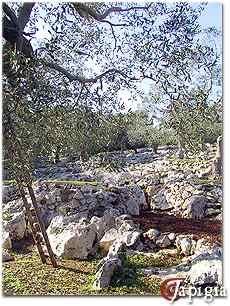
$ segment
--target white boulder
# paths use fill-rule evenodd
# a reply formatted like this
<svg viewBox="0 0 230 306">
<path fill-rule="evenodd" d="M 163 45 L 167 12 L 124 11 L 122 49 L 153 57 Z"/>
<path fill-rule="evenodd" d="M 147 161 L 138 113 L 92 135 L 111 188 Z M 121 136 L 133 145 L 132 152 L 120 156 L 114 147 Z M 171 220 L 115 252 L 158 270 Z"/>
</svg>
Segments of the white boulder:
<svg viewBox="0 0 230 306">
<path fill-rule="evenodd" d="M 206 216 L 207 200 L 205 196 L 199 195 L 195 195 L 186 200 L 185 202 L 185 206 L 186 208 L 183 214 L 183 217 L 189 218 L 200 219 Z"/>
<path fill-rule="evenodd" d="M 2 242 L 2 249 L 9 250 L 13 249 L 12 248 L 12 244 L 11 239 L 9 233 L 10 232 L 7 232 L 3 231 L 2 234 L 3 237 Z"/>
<path fill-rule="evenodd" d="M 212 285 L 219 286 L 217 285 L 222 285 L 222 261 L 218 259 L 212 259 L 208 260 L 201 260 L 192 265 L 192 266 L 188 273 L 187 280 L 191 285 L 195 286 L 208 285 L 208 286 Z"/>
<path fill-rule="evenodd" d="M 172 206 L 167 200 L 167 190 L 165 189 L 161 189 L 152 199 L 151 204 L 150 204 L 152 209 L 155 209 L 166 210 L 172 207 Z"/>
<path fill-rule="evenodd" d="M 95 228 L 92 224 L 76 223 L 73 222 L 66 225 L 64 223 L 63 217 L 57 216 L 59 217 L 54 218 L 51 223 L 47 231 L 50 241 L 50 243 L 54 253 L 59 257 L 71 259 L 87 259 L 87 258 L 93 247 L 96 240 L 96 235 Z"/>
<path fill-rule="evenodd" d="M 8 232 L 12 240 L 20 240 L 25 236 L 26 230 L 26 223 L 24 211 L 20 211 L 22 212 L 17 212 L 10 215 L 9 219 L 5 220 L 3 218 L 3 229 L 7 232 Z"/>
<path fill-rule="evenodd" d="M 141 233 L 138 231 L 130 231 L 125 233 L 124 233 L 122 237 L 123 244 L 124 242 L 127 247 L 130 247 L 136 244 L 139 240 Z"/>
<path fill-rule="evenodd" d="M 118 257 L 120 254 L 124 249 L 124 245 L 123 241 L 122 241 L 118 239 L 117 240 L 113 242 L 113 243 L 110 247 L 107 255 L 105 259 L 106 261 L 106 259 L 110 259 L 116 257 Z"/>
<path fill-rule="evenodd" d="M 144 238 L 147 238 L 154 242 L 156 241 L 156 240 L 160 235 L 160 231 L 156 229 L 149 229 L 148 231 L 143 234 Z"/>
<path fill-rule="evenodd" d="M 171 242 L 168 236 L 166 235 L 161 235 L 161 236 L 157 238 L 156 243 L 157 246 L 161 248 L 166 248 L 170 246 L 171 244 Z"/>
<path fill-rule="evenodd" d="M 7 250 L 3 249 L 2 256 L 2 262 L 14 261 L 14 256 L 10 254 Z"/>
<path fill-rule="evenodd" d="M 98 241 L 101 240 L 105 233 L 112 228 L 116 227 L 115 226 L 115 221 L 118 215 L 119 215 L 119 211 L 115 209 L 110 209 L 105 211 L 103 217 L 100 218 L 95 216 L 91 218 L 90 222 L 94 227 L 97 235 L 97 239 Z"/>
<path fill-rule="evenodd" d="M 101 289 L 109 287 L 111 280 L 112 277 L 115 271 L 121 267 L 121 261 L 118 257 L 114 257 L 110 259 L 108 259 L 106 260 L 96 274 L 94 283 L 93 284 L 93 289 L 96 290 L 101 290 Z"/>
<path fill-rule="evenodd" d="M 148 207 L 147 200 L 146 202 L 146 197 L 143 191 L 139 186 L 135 185 L 131 187 L 132 196 L 133 196 L 138 204 L 140 210 L 147 209 Z"/>
<path fill-rule="evenodd" d="M 191 237 L 182 236 L 184 235 L 180 235 L 176 237 L 176 242 L 175 242 L 177 249 L 181 252 L 179 253 L 185 256 L 189 256 L 193 254 L 194 254 L 196 246 L 196 241 L 190 238 Z"/>
<path fill-rule="evenodd" d="M 118 240 L 119 235 L 117 230 L 114 228 L 113 228 L 106 232 L 102 238 L 99 243 L 100 247 L 101 250 L 103 254 L 107 254 L 109 250 L 110 247 L 117 238 Z"/>
</svg>

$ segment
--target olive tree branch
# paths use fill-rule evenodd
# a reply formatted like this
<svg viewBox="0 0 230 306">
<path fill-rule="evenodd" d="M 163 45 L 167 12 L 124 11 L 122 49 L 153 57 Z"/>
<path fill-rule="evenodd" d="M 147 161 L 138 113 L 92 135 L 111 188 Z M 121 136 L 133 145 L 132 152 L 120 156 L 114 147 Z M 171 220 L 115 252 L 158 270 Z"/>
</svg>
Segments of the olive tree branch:
<svg viewBox="0 0 230 306">
<path fill-rule="evenodd" d="M 89 78 L 85 78 L 79 75 L 74 75 L 64 68 L 53 62 L 50 62 L 43 59 L 41 59 L 40 62 L 46 66 L 59 72 L 68 78 L 70 82 L 75 81 L 77 81 L 83 84 L 90 83 L 95 83 L 99 80 L 100 80 L 107 75 L 112 74 L 118 74 L 122 76 L 127 79 L 132 80 L 137 80 L 137 78 L 133 77 L 131 78 L 126 74 L 120 70 L 119 70 L 115 68 L 111 68 L 100 74 L 94 77 Z"/>
<path fill-rule="evenodd" d="M 102 21 L 106 18 L 112 13 L 123 12 L 127 12 L 133 10 L 148 10 L 152 4 L 152 3 L 149 4 L 145 6 L 132 6 L 127 8 L 117 7 L 111 7 L 104 12 L 105 13 L 100 14 L 94 9 L 83 3 L 73 3 L 73 5 L 75 9 L 79 14 L 82 17 L 86 17 L 90 16 L 96 20 L 101 22 Z"/>
</svg>

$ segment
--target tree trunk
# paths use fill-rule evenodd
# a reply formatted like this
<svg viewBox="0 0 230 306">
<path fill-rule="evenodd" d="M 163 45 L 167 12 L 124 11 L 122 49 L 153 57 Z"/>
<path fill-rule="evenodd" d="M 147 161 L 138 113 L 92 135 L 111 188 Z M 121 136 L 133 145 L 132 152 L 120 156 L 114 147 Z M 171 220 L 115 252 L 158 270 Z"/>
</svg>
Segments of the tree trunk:
<svg viewBox="0 0 230 306">
<path fill-rule="evenodd" d="M 52 157 L 53 161 L 51 161 L 55 164 L 59 162 L 60 162 L 60 148 L 58 145 L 56 148 L 52 153 Z"/>
<path fill-rule="evenodd" d="M 216 155 L 213 161 L 212 168 L 212 172 L 214 176 L 222 176 L 223 172 L 223 141 L 222 136 L 219 136 L 217 140 L 217 148 Z"/>
<path fill-rule="evenodd" d="M 176 154 L 176 155 L 179 159 L 183 159 L 184 157 L 185 149 L 184 151 L 183 145 L 181 141 L 181 138 L 178 134 L 177 138 L 178 144 L 178 150 Z"/>
<path fill-rule="evenodd" d="M 80 158 L 81 162 L 85 162 L 88 161 L 89 157 L 87 151 L 85 150 L 81 150 L 80 153 Z"/>
<path fill-rule="evenodd" d="M 157 154 L 158 144 L 153 144 L 153 148 L 154 154 Z"/>
</svg>

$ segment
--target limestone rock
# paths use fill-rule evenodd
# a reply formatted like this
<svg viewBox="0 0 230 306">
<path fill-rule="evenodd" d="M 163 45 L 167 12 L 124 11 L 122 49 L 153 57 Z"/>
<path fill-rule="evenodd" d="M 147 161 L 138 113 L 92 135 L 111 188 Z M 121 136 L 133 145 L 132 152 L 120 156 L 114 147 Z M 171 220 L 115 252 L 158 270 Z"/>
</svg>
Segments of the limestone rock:
<svg viewBox="0 0 230 306">
<path fill-rule="evenodd" d="M 5 185 L 4 187 L 3 185 L 2 194 L 2 200 L 5 204 L 6 203 L 10 201 L 12 201 L 19 198 L 20 196 L 19 190 L 18 189 L 16 185 Z"/>
<path fill-rule="evenodd" d="M 47 203 L 53 204 L 58 201 L 60 196 L 61 196 L 61 190 L 59 189 L 56 189 L 52 190 L 52 191 L 48 193 L 47 197 L 48 197 L 47 201 L 49 202 Z"/>
<path fill-rule="evenodd" d="M 206 216 L 206 210 L 208 202 L 207 201 L 206 197 L 201 195 L 197 195 L 190 197 L 185 204 L 186 208 L 183 214 L 183 217 L 198 219 L 202 218 Z"/>
<path fill-rule="evenodd" d="M 116 223 L 116 227 L 118 227 L 118 228 L 122 225 L 124 221 L 128 221 L 133 219 L 132 218 L 131 215 L 125 214 L 118 216 L 115 221 Z"/>
<path fill-rule="evenodd" d="M 213 175 L 216 175 L 221 176 L 223 173 L 223 141 L 222 136 L 219 136 L 217 140 L 217 148 L 216 155 L 213 161 L 212 167 L 212 171 Z"/>
<path fill-rule="evenodd" d="M 176 237 L 176 241 L 175 243 L 177 248 L 180 252 L 182 254 L 185 256 L 189 256 L 193 254 L 194 254 L 195 250 L 196 244 L 195 240 L 194 240 L 189 237 L 183 236 L 184 235 L 180 235 Z"/>
<path fill-rule="evenodd" d="M 139 210 L 143 210 L 148 208 L 148 206 L 145 195 L 143 191 L 139 186 L 135 185 L 131 187 L 130 188 L 132 195 L 135 199 L 138 204 L 139 208 Z"/>
<path fill-rule="evenodd" d="M 118 240 L 118 231 L 114 228 L 113 228 L 106 232 L 102 238 L 99 243 L 102 253 L 106 255 L 108 252 L 110 247 L 117 238 Z"/>
<path fill-rule="evenodd" d="M 136 230 L 137 228 L 137 227 L 132 220 L 126 220 L 118 227 L 118 231 L 120 235 L 122 235 L 127 232 L 132 232 Z"/>
<path fill-rule="evenodd" d="M 131 185 L 133 186 L 119 187 L 111 186 L 110 189 L 111 192 L 118 194 L 117 207 L 123 214 L 138 215 L 139 215 L 140 211 L 141 210 L 146 208 L 147 207 L 147 203 L 145 197 L 145 195 L 143 191 L 140 187 L 136 185 Z"/>
<path fill-rule="evenodd" d="M 175 233 L 171 233 L 167 235 L 169 239 L 171 242 L 175 242 L 176 236 L 176 234 Z"/>
<path fill-rule="evenodd" d="M 124 242 L 127 247 L 130 247 L 136 244 L 139 240 L 141 233 L 138 231 L 131 231 L 133 232 L 128 232 L 124 233 L 122 237 L 122 241 Z"/>
<path fill-rule="evenodd" d="M 101 290 L 101 289 L 109 287 L 111 280 L 112 277 L 115 271 L 121 267 L 121 261 L 119 258 L 115 257 L 114 258 L 108 259 L 105 261 L 99 270 L 96 274 L 94 283 L 93 284 L 93 289 L 96 290 Z"/>
<path fill-rule="evenodd" d="M 144 238 L 147 238 L 154 242 L 156 241 L 156 240 L 160 235 L 160 231 L 156 229 L 149 229 L 148 231 L 143 234 Z"/>
<path fill-rule="evenodd" d="M 3 229 L 8 232 L 12 240 L 21 240 L 24 236 L 26 232 L 26 226 L 25 215 L 23 211 L 12 214 L 9 219 L 10 220 L 3 220 Z"/>
<path fill-rule="evenodd" d="M 166 210 L 172 207 L 173 206 L 169 204 L 166 197 L 167 195 L 167 190 L 165 189 L 161 189 L 152 199 L 152 200 L 150 204 L 151 208 L 154 209 Z"/>
<path fill-rule="evenodd" d="M 23 211 L 23 203 L 21 199 L 17 199 L 19 200 L 14 200 L 3 204 L 3 208 L 2 212 L 3 216 L 3 220 L 7 219 L 11 218 L 9 217 L 15 213 L 19 213 Z M 6 219 L 5 217 L 6 215 Z"/>
<path fill-rule="evenodd" d="M 156 243 L 157 246 L 161 248 L 166 248 L 170 246 L 171 244 L 171 242 L 168 236 L 166 235 L 161 235 L 161 236 L 157 238 Z"/>
<path fill-rule="evenodd" d="M 3 249 L 2 258 L 2 262 L 14 261 L 15 260 L 14 256 L 13 256 L 10 254 L 9 253 L 7 250 Z"/>
<path fill-rule="evenodd" d="M 216 248 L 215 245 L 209 244 L 211 243 L 204 238 L 202 238 L 198 240 L 196 244 L 196 249 L 195 247 L 194 253 L 197 255 L 209 252 L 209 253 L 213 253 L 213 252 L 215 249 Z"/>
<path fill-rule="evenodd" d="M 139 204 L 136 200 L 137 199 L 131 198 L 130 199 L 129 198 L 125 204 L 126 206 L 126 210 L 128 214 L 132 215 L 136 216 L 134 215 L 139 215 L 140 211 Z"/>
<path fill-rule="evenodd" d="M 217 286 L 218 285 L 222 285 L 222 261 L 217 259 L 212 259 L 208 260 L 201 260 L 192 265 L 192 266 L 188 273 L 187 280 L 191 285 L 196 286 L 206 285 L 208 286 L 213 285 Z"/>
<path fill-rule="evenodd" d="M 115 221 L 118 215 L 119 215 L 119 211 L 115 209 L 110 209 L 105 211 L 103 217 L 99 218 L 95 216 L 91 218 L 90 224 L 91 222 L 95 228 L 95 230 L 97 234 L 97 239 L 98 241 L 101 240 L 105 233 L 112 228 L 115 228 Z"/>
<path fill-rule="evenodd" d="M 13 249 L 12 248 L 12 244 L 11 239 L 9 233 L 10 232 L 7 232 L 3 231 L 2 236 L 3 236 L 2 243 L 2 249 L 9 250 Z"/>
<path fill-rule="evenodd" d="M 47 231 L 50 241 L 50 243 L 54 253 L 59 257 L 70 259 L 87 259 L 87 258 L 93 247 L 96 240 L 96 236 L 95 227 L 91 224 L 76 223 L 72 222 L 65 224 L 64 223 L 63 217 L 57 216 L 59 217 L 54 218 L 49 227 Z"/>
<path fill-rule="evenodd" d="M 108 253 L 106 257 L 106 259 L 110 259 L 116 257 L 118 257 L 120 253 L 124 250 L 124 245 L 123 241 L 122 241 L 118 239 L 119 240 L 114 241 L 113 243 L 110 247 Z"/>
</svg>

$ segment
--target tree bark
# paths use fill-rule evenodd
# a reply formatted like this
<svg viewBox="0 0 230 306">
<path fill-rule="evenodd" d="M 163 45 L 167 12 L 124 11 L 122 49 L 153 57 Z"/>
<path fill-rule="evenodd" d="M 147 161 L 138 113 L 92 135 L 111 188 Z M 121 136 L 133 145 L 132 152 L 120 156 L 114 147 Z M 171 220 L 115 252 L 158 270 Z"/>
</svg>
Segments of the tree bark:
<svg viewBox="0 0 230 306">
<path fill-rule="evenodd" d="M 25 27 L 29 20 L 32 9 L 34 5 L 34 3 L 24 3 L 20 10 L 19 11 L 19 17 L 17 18 L 15 14 L 5 2 L 3 5 L 3 10 L 6 16 L 3 17 L 3 29 L 2 34 L 5 39 L 11 44 L 12 49 L 14 49 L 16 45 L 16 50 L 21 52 L 23 53 L 25 57 L 32 57 L 33 55 L 33 50 L 30 42 L 23 36 L 23 32 Z"/>
<path fill-rule="evenodd" d="M 212 169 L 213 175 L 218 176 L 222 176 L 223 174 L 223 141 L 222 136 L 219 136 L 217 140 L 217 148 L 216 155 L 213 161 Z"/>
</svg>

